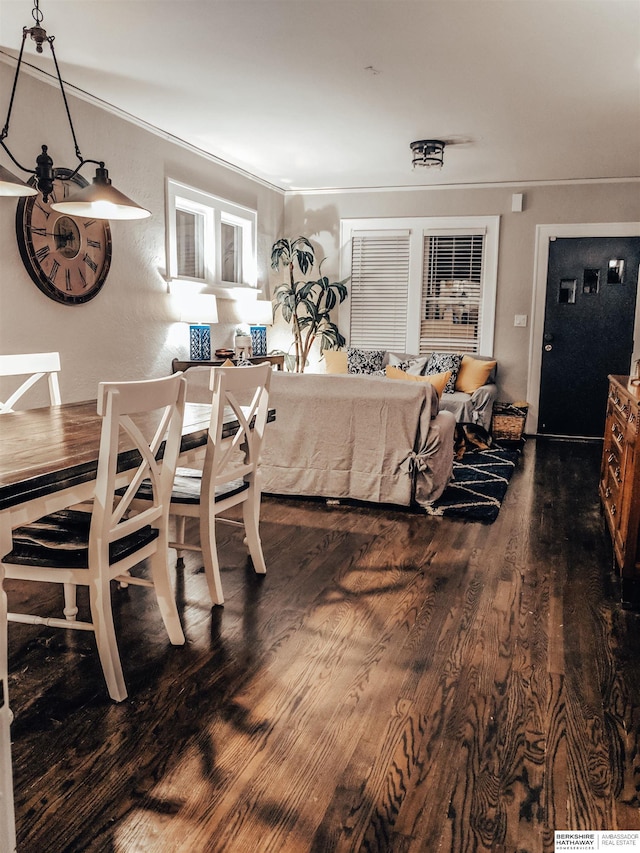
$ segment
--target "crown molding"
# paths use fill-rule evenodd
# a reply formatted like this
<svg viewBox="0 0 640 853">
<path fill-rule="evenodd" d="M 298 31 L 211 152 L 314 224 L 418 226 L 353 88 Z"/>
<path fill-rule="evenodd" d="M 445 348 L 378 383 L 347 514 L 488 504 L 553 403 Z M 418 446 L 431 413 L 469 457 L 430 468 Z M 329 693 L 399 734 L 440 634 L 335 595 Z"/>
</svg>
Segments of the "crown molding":
<svg viewBox="0 0 640 853">
<path fill-rule="evenodd" d="M 63 79 L 64 85 L 68 93 L 81 100 L 98 107 L 108 113 L 205 159 L 231 171 L 281 195 L 285 194 L 284 189 L 236 165 L 181 139 L 169 132 L 155 126 L 86 91 Z M 31 64 L 23 58 L 21 69 L 31 76 L 51 86 L 60 87 L 55 76 Z M 17 62 L 16 58 L 0 48 L 0 60 L 6 64 L 15 66 Z"/>
</svg>

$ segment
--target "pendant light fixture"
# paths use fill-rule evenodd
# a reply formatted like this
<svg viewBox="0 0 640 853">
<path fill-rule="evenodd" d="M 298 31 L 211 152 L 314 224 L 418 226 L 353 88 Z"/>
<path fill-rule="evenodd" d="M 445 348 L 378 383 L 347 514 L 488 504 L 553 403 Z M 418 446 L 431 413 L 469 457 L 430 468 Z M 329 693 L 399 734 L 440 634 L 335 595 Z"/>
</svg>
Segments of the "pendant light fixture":
<svg viewBox="0 0 640 853">
<path fill-rule="evenodd" d="M 55 36 L 48 36 L 41 25 L 43 17 L 39 7 L 39 0 L 35 0 L 32 15 L 36 24 L 30 28 L 24 27 L 22 40 L 6 120 L 0 135 L 0 145 L 18 169 L 35 177 L 35 188 L 24 183 L 11 172 L 0 165 L 0 196 L 26 196 L 41 193 L 45 202 L 50 198 L 56 171 L 46 145 L 42 145 L 41 152 L 37 157 L 35 170 L 24 167 L 9 150 L 6 140 L 9 132 L 9 126 L 27 35 L 35 42 L 37 53 L 42 53 L 45 42 L 49 45 L 75 148 L 75 153 L 79 163 L 69 177 L 76 175 L 87 163 L 98 166 L 93 183 L 62 201 L 53 203 L 51 209 L 71 215 L 101 219 L 125 220 L 146 218 L 152 214 L 112 186 L 104 162 L 83 157 L 79 149 L 63 83 L 53 44 Z"/>
</svg>

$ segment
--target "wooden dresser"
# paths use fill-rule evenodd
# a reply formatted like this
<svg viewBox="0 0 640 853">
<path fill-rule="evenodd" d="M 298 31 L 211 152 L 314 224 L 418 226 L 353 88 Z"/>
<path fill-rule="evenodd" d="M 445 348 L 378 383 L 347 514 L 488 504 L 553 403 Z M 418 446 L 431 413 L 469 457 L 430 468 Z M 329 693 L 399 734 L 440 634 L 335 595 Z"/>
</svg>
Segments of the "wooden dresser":
<svg viewBox="0 0 640 853">
<path fill-rule="evenodd" d="M 612 539 L 615 559 L 623 584 L 623 600 L 637 597 L 634 581 L 640 581 L 640 386 L 629 384 L 629 376 L 609 376 L 609 389 L 599 491 L 606 522 Z"/>
</svg>

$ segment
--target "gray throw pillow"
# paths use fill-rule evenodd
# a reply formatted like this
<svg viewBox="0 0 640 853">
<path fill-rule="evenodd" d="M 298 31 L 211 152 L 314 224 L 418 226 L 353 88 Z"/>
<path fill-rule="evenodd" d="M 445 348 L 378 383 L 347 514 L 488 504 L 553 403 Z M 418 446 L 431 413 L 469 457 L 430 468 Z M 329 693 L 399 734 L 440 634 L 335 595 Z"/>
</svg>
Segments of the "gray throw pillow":
<svg viewBox="0 0 640 853">
<path fill-rule="evenodd" d="M 388 364 L 397 367 L 407 373 L 413 375 L 422 375 L 425 369 L 429 359 L 429 356 L 418 356 L 402 359 L 390 352 Z"/>
</svg>

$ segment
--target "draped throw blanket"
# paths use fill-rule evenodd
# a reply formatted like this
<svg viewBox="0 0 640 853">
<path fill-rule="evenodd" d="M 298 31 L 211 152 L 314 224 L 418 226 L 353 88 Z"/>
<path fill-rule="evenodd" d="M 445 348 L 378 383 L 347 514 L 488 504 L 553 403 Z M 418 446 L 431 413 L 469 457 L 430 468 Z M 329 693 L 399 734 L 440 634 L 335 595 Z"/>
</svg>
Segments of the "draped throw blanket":
<svg viewBox="0 0 640 853">
<path fill-rule="evenodd" d="M 263 492 L 274 494 L 342 498 L 408 506 L 414 501 L 426 507 L 441 495 L 452 474 L 454 416 L 447 412 L 438 413 L 438 397 L 430 383 L 394 381 L 381 376 L 355 375 L 292 374 L 275 372 L 271 381 L 270 404 L 276 408 L 276 421 L 268 425 L 263 446 L 261 470 Z"/>
</svg>

